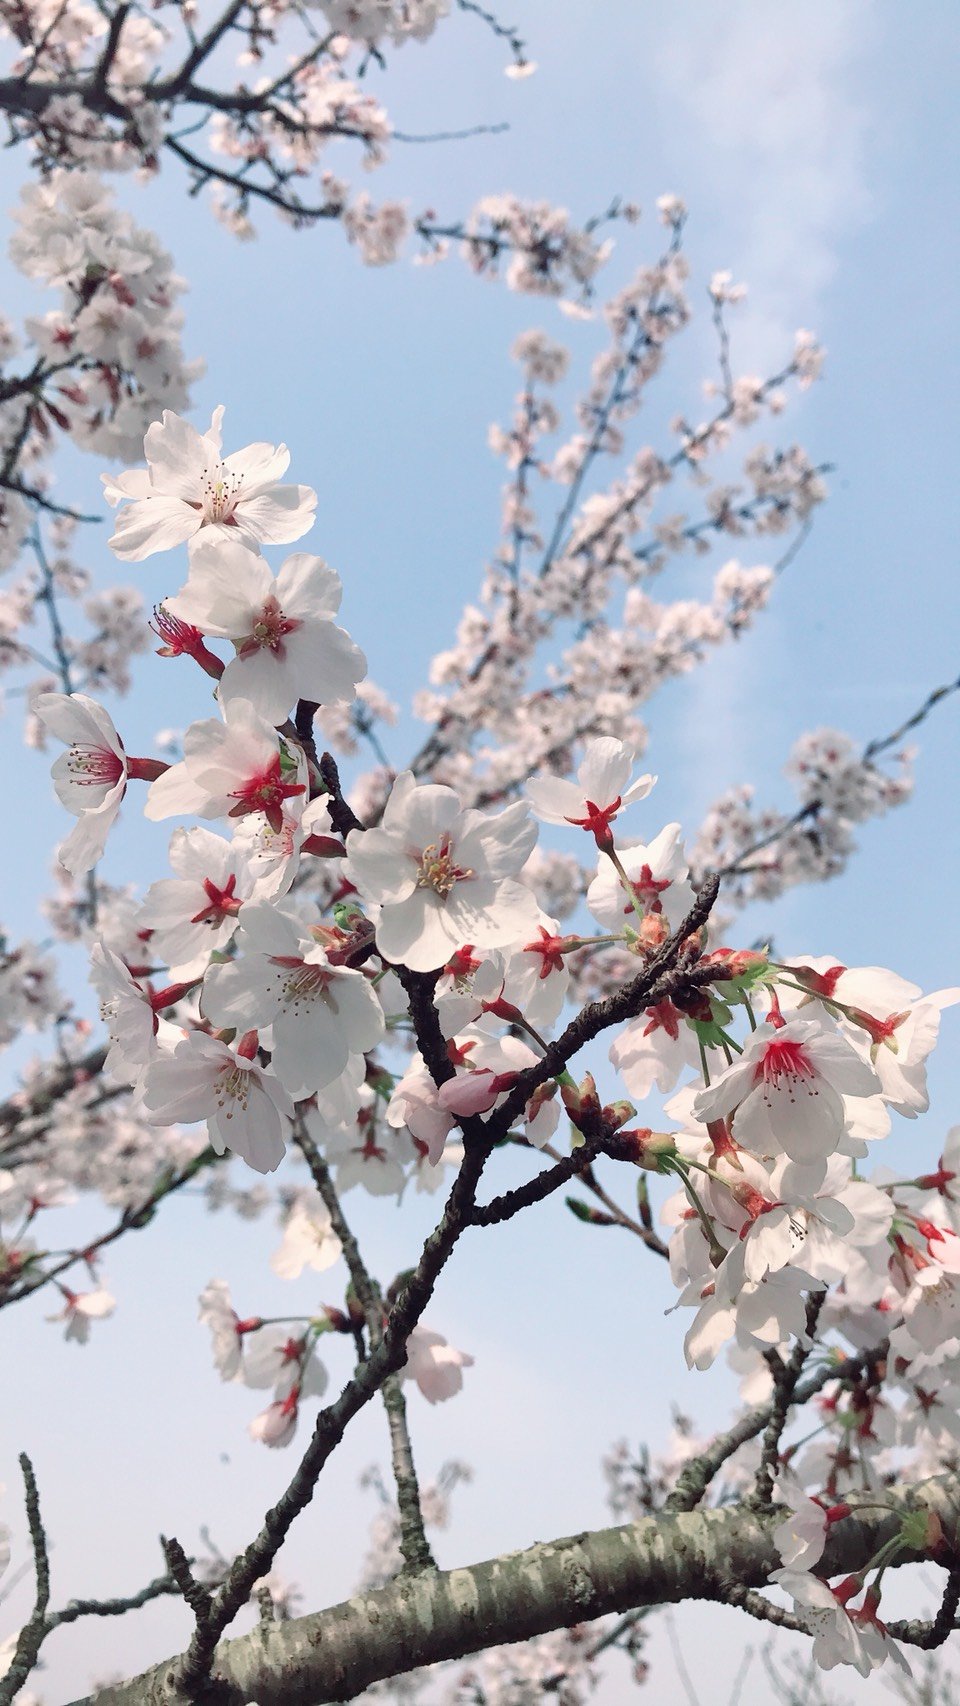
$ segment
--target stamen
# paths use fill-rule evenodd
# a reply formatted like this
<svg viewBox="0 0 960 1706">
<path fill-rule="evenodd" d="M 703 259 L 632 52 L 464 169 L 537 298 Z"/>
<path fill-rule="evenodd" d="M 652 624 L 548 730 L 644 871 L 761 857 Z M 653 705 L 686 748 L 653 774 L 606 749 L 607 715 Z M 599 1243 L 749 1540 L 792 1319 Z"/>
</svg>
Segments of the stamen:
<svg viewBox="0 0 960 1706">
<path fill-rule="evenodd" d="M 474 870 L 457 866 L 453 858 L 449 839 L 445 836 L 436 844 L 431 843 L 423 849 L 418 867 L 417 886 L 423 888 L 431 888 L 444 899 L 448 896 L 458 881 L 472 879 L 475 875 Z"/>
</svg>

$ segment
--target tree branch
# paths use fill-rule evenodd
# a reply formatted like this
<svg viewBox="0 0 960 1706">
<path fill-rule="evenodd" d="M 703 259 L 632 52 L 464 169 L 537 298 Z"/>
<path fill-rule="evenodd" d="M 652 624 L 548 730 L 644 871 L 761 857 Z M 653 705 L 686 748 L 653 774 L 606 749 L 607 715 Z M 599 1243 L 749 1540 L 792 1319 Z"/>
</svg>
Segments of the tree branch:
<svg viewBox="0 0 960 1706">
<path fill-rule="evenodd" d="M 489 1151 L 486 1147 L 467 1151 L 438 1224 L 425 1242 L 417 1268 L 408 1276 L 388 1316 L 381 1341 L 358 1368 L 337 1399 L 319 1413 L 311 1440 L 286 1490 L 266 1514 L 260 1532 L 243 1553 L 235 1559 L 214 1602 L 208 1626 L 196 1632 L 181 1666 L 176 1667 L 177 1684 L 184 1698 L 201 1699 L 219 1637 L 246 1602 L 254 1582 L 267 1571 L 297 1515 L 310 1503 L 323 1467 L 339 1443 L 349 1422 L 381 1388 L 386 1377 L 399 1371 L 405 1361 L 407 1341 L 431 1297 L 436 1281 L 466 1225 Z"/>
<path fill-rule="evenodd" d="M 436 1566 L 425 1532 L 417 1477 L 407 1421 L 405 1401 L 399 1376 L 392 1373 L 384 1380 L 381 1393 L 390 1433 L 392 1469 L 396 1488 L 400 1522 L 400 1548 L 406 1567 L 412 1571 Z M 376 1347 L 382 1339 L 384 1310 L 380 1288 L 367 1269 L 355 1237 L 346 1219 L 328 1168 L 305 1127 L 301 1116 L 292 1127 L 294 1141 L 306 1159 L 319 1194 L 328 1211 L 333 1229 L 340 1241 L 356 1295 L 364 1312 L 371 1347 Z"/>
<path fill-rule="evenodd" d="M 669 1511 L 680 1512 L 693 1510 L 724 1463 L 744 1444 L 768 1428 L 775 1411 L 775 1401 L 748 1412 L 733 1428 L 718 1436 L 705 1451 L 687 1463 L 672 1494 L 667 1499 L 665 1508 Z M 885 1340 L 880 1346 L 835 1364 L 827 1364 L 796 1389 L 793 1400 L 798 1406 L 804 1404 L 832 1381 L 846 1382 L 858 1378 L 873 1365 L 885 1359 L 887 1348 Z"/>
<path fill-rule="evenodd" d="M 36 1580 L 35 1603 L 31 1617 L 21 1630 L 11 1665 L 0 1681 L 0 1706 L 9 1706 L 34 1668 L 41 1645 L 48 1631 L 46 1613 L 50 1590 L 49 1566 L 46 1537 L 41 1517 L 36 1479 L 30 1458 L 22 1452 L 19 1461 L 24 1480 L 27 1517 L 34 1556 Z"/>
<path fill-rule="evenodd" d="M 609 1614 L 692 1599 L 738 1604 L 744 1589 L 760 1589 L 780 1560 L 772 1540 L 773 1514 L 728 1506 L 698 1512 L 654 1515 L 630 1525 L 562 1538 L 466 1568 L 406 1578 L 310 1616 L 271 1626 L 222 1645 L 216 1652 L 214 1676 L 207 1691 L 194 1697 L 205 1706 L 308 1706 L 352 1699 L 376 1681 L 502 1644 L 520 1641 Z M 872 1501 L 829 1529 L 823 1574 L 849 1573 L 865 1566 L 880 1546 L 899 1532 L 902 1511 L 919 1508 L 935 1511 L 953 1531 L 957 1522 L 960 1485 L 949 1475 L 889 1495 L 890 1509 L 878 1510 Z M 169 1660 L 129 1682 L 100 1690 L 95 1706 L 170 1706 L 181 1699 Z M 94 1706 L 88 1699 L 72 1706 Z"/>
<path fill-rule="evenodd" d="M 56 1279 L 78 1261 L 86 1260 L 131 1230 L 141 1230 L 151 1222 L 158 1204 L 190 1181 L 201 1171 L 223 1158 L 208 1146 L 181 1170 L 163 1180 L 140 1205 L 126 1209 L 115 1226 L 79 1250 L 72 1252 L 41 1273 L 31 1274 L 28 1269 L 25 1279 L 7 1291 L 0 1288 L 0 1309 L 20 1301 Z"/>
</svg>

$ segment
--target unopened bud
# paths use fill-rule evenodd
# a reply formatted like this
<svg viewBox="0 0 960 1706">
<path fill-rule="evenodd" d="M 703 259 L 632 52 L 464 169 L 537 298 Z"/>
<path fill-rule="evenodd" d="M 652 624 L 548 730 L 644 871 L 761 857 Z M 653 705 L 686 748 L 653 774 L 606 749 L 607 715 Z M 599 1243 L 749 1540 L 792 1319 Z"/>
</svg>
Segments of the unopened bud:
<svg viewBox="0 0 960 1706">
<path fill-rule="evenodd" d="M 335 903 L 333 907 L 334 919 L 337 927 L 349 933 L 353 931 L 363 920 L 363 914 L 356 902 L 347 900 Z"/>
<path fill-rule="evenodd" d="M 618 1158 L 628 1160 L 645 1169 L 662 1173 L 670 1172 L 677 1157 L 677 1150 L 673 1135 L 665 1132 L 653 1131 L 648 1128 L 638 1128 L 632 1131 L 620 1131 L 613 1140 Z"/>
<path fill-rule="evenodd" d="M 587 1224 L 608 1226 L 617 1224 L 614 1217 L 603 1213 L 579 1199 L 567 1196 L 564 1200 L 567 1207 L 577 1219 Z"/>
<path fill-rule="evenodd" d="M 618 1130 L 632 1118 L 636 1116 L 637 1111 L 634 1105 L 628 1101 L 623 1099 L 604 1106 L 602 1110 L 602 1117 L 607 1128 L 612 1131 Z"/>
<path fill-rule="evenodd" d="M 593 1075 L 587 1072 L 579 1086 L 566 1082 L 561 1085 L 561 1096 L 566 1110 L 574 1124 L 579 1128 L 591 1117 L 598 1117 L 600 1113 L 600 1104 Z"/>
<path fill-rule="evenodd" d="M 636 939 L 645 950 L 653 950 L 659 948 L 667 939 L 670 933 L 668 922 L 664 914 L 647 913 L 636 933 Z"/>
</svg>

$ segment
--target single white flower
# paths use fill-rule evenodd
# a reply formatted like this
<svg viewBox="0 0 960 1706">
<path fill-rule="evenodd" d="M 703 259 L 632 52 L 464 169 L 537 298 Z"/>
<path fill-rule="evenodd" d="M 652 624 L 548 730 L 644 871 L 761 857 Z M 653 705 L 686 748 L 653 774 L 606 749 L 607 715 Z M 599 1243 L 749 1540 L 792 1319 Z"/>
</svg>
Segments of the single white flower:
<svg viewBox="0 0 960 1706">
<path fill-rule="evenodd" d="M 207 819 L 261 813 L 276 834 L 282 829 L 286 802 L 297 802 L 302 807 L 306 793 L 306 762 L 300 747 L 291 749 L 248 701 L 233 698 L 224 706 L 224 720 L 206 719 L 191 724 L 183 740 L 184 759 L 167 770 L 150 786 L 144 810 L 146 818 L 155 821 L 174 815 L 193 814 Z"/>
<path fill-rule="evenodd" d="M 102 476 L 105 497 L 112 507 L 125 502 L 109 544 L 117 556 L 132 562 L 186 542 L 205 529 L 224 539 L 238 536 L 253 543 L 287 543 L 300 538 L 312 525 L 317 495 L 308 487 L 278 483 L 290 463 L 288 448 L 255 442 L 223 459 L 221 452 L 222 406 L 215 409 L 209 429 L 203 435 L 172 411 L 164 410 L 161 422 L 152 423 L 143 442 L 147 468 Z"/>
<path fill-rule="evenodd" d="M 274 725 L 284 719 L 300 698 L 327 704 L 354 698 L 356 684 L 366 673 L 366 660 L 360 648 L 333 619 L 340 606 L 342 586 L 338 575 L 321 558 L 298 552 L 284 560 L 276 579 L 263 559 L 240 544 L 217 541 L 199 542 L 192 556 L 189 580 L 177 595 L 165 601 L 165 609 L 209 635 L 233 640 L 237 653 L 222 675 L 219 692 L 224 702 L 236 697 L 249 700 L 263 718 Z"/>
<path fill-rule="evenodd" d="M 287 1124 L 293 1113 L 292 1100 L 279 1080 L 255 1061 L 232 1051 L 225 1043 L 199 1032 L 190 1032 L 171 1052 L 159 1054 L 149 1065 L 142 1080 L 142 1105 L 150 1124 L 166 1125 L 206 1120 L 210 1143 L 219 1155 L 229 1149 L 242 1157 L 256 1172 L 274 1172 L 284 1155 Z"/>
<path fill-rule="evenodd" d="M 65 1340 L 85 1345 L 89 1338 L 91 1321 L 111 1315 L 116 1305 L 116 1299 L 102 1287 L 90 1292 L 77 1294 L 61 1285 L 60 1289 L 65 1300 L 65 1307 L 60 1313 L 46 1318 L 51 1322 L 66 1321 Z"/>
<path fill-rule="evenodd" d="M 625 806 L 647 797 L 657 779 L 647 773 L 628 786 L 634 762 L 633 749 L 612 737 L 598 737 L 588 743 L 577 773 L 577 783 L 552 775 L 535 778 L 527 783 L 527 792 L 537 816 L 547 823 L 576 825 L 592 832 L 599 847 L 613 846 L 610 824 Z"/>
<path fill-rule="evenodd" d="M 781 1473 L 777 1478 L 776 1491 L 791 1513 L 773 1530 L 773 1540 L 784 1567 L 800 1571 L 812 1570 L 821 1559 L 825 1546 L 828 1516 L 824 1507 L 808 1496 L 800 1485 L 788 1475 Z"/>
<path fill-rule="evenodd" d="M 211 1332 L 215 1365 L 223 1381 L 235 1381 L 239 1379 L 242 1356 L 244 1326 L 233 1307 L 227 1282 L 215 1279 L 209 1282 L 199 1297 L 199 1320 L 208 1326 Z"/>
<path fill-rule="evenodd" d="M 170 840 L 169 858 L 176 877 L 157 881 L 148 890 L 137 917 L 141 928 L 150 931 L 150 952 L 169 966 L 172 979 L 185 979 L 203 972 L 212 951 L 224 949 L 234 934 L 241 904 L 252 895 L 255 880 L 238 846 L 203 828 L 177 829 Z"/>
<path fill-rule="evenodd" d="M 741 1055 L 711 1086 L 700 1091 L 694 1100 L 694 1116 L 704 1122 L 734 1114 L 734 1135 L 739 1143 L 763 1155 L 785 1154 L 802 1165 L 824 1162 L 837 1148 L 844 1131 L 844 1096 L 869 1097 L 879 1089 L 877 1074 L 841 1034 L 816 1021 L 795 1018 L 778 1026 L 766 1021 L 748 1038 Z"/>
<path fill-rule="evenodd" d="M 109 1073 L 119 1080 L 135 1082 L 156 1051 L 158 1020 L 149 994 L 133 977 L 123 960 L 102 943 L 97 942 L 91 951 L 90 978 L 100 1001 L 100 1015 L 108 1031 L 110 1042 L 105 1065 Z"/>
<path fill-rule="evenodd" d="M 663 914 L 671 931 L 679 927 L 694 905 L 694 891 L 687 880 L 688 867 L 681 839 L 680 824 L 668 824 L 648 845 L 641 844 L 619 849 L 620 861 L 630 880 L 637 902 L 645 914 Z M 618 873 L 610 860 L 601 858 L 598 871 L 587 891 L 586 904 L 604 931 L 621 932 L 626 924 L 636 925 L 636 913 L 622 886 Z"/>
<path fill-rule="evenodd" d="M 381 1041 L 385 1030 L 384 1014 L 371 984 L 361 971 L 333 964 L 296 913 L 273 902 L 248 902 L 240 912 L 239 954 L 230 962 L 212 965 L 204 978 L 201 1009 L 216 1026 L 236 1026 L 243 1031 L 272 1026 L 272 1068 L 295 1100 L 308 1096 L 340 1077 L 351 1055 L 361 1055 Z"/>
<path fill-rule="evenodd" d="M 441 1335 L 421 1325 L 414 1328 L 407 1341 L 407 1360 L 399 1372 L 401 1380 L 413 1379 L 426 1399 L 432 1404 L 448 1399 L 461 1390 L 463 1382 L 462 1369 L 473 1365 L 473 1357 L 452 1347 Z"/>
<path fill-rule="evenodd" d="M 455 950 L 467 943 L 486 948 L 516 943 L 533 935 L 540 914 L 534 895 L 516 877 L 535 843 L 536 831 L 524 802 L 515 802 L 495 815 L 463 809 L 454 790 L 437 784 L 418 785 L 409 770 L 396 778 L 379 827 L 348 834 L 346 875 L 354 882 L 362 898 L 380 906 L 376 928 L 377 946 L 386 958 L 420 972 L 442 967 Z"/>
<path fill-rule="evenodd" d="M 59 802 L 79 820 L 76 826 L 58 851 L 59 862 L 74 875 L 83 874 L 95 865 L 103 853 L 109 832 L 118 814 L 126 788 L 128 768 L 124 747 L 108 713 L 86 694 L 45 693 L 37 699 L 36 712 L 50 733 L 65 743 L 67 750 L 57 758 L 51 771 Z"/>
<path fill-rule="evenodd" d="M 795 1611 L 814 1638 L 813 1655 L 816 1662 L 822 1669 L 830 1669 L 839 1664 L 850 1664 L 863 1676 L 868 1676 L 876 1662 L 863 1643 L 860 1631 L 852 1616 L 827 1583 L 807 1572 L 784 1568 L 773 1572 L 768 1579 L 793 1597 Z"/>
<path fill-rule="evenodd" d="M 324 1204 L 312 1195 L 304 1194 L 296 1199 L 284 1225 L 282 1242 L 270 1259 L 271 1269 L 282 1279 L 298 1279 L 306 1266 L 318 1272 L 324 1272 L 338 1260 L 342 1250 L 341 1242 L 333 1231 L 329 1213 Z"/>
</svg>

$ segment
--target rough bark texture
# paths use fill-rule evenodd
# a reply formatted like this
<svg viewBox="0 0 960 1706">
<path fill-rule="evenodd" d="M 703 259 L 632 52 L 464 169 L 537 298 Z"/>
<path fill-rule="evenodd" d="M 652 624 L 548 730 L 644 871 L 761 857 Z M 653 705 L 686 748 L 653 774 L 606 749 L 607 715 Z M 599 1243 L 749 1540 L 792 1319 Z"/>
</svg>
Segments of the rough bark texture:
<svg viewBox="0 0 960 1706">
<path fill-rule="evenodd" d="M 300 1619 L 265 1627 L 218 1646 L 211 1685 L 193 1697 L 205 1706 L 318 1706 L 324 1702 L 349 1700 L 376 1680 L 616 1612 L 696 1598 L 724 1601 L 730 1588 L 761 1587 L 779 1560 L 770 1538 L 778 1516 L 738 1506 L 651 1517 L 637 1523 L 563 1538 L 463 1569 L 401 1577 L 385 1588 Z M 960 1484 L 955 1477 L 939 1477 L 902 1492 L 882 1495 L 896 1510 L 866 1509 L 831 1527 L 822 1570 L 832 1575 L 861 1568 L 899 1528 L 899 1512 L 912 1508 L 935 1509 L 952 1544 L 960 1526 Z M 172 1706 L 184 1699 L 173 1683 L 176 1661 L 170 1660 L 129 1682 L 104 1689 L 95 1697 L 97 1706 Z"/>
</svg>

